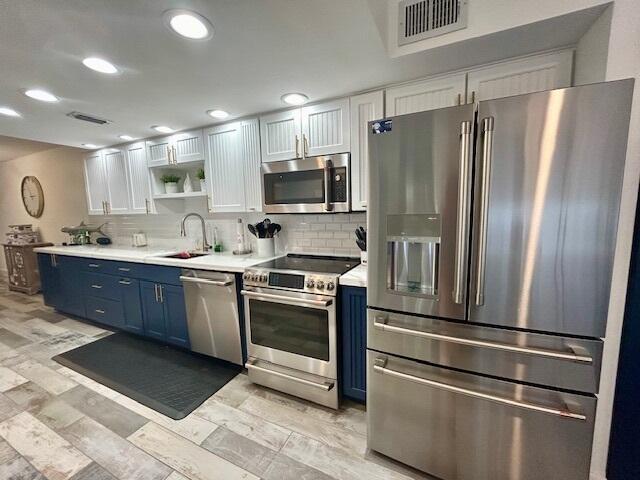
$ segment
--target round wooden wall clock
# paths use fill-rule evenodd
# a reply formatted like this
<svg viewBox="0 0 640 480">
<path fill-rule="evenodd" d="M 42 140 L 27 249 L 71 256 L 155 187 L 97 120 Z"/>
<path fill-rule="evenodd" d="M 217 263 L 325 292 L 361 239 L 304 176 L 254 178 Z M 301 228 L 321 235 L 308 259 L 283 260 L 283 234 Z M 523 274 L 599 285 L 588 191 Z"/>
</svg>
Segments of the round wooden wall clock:
<svg viewBox="0 0 640 480">
<path fill-rule="evenodd" d="M 22 181 L 21 187 L 21 191 L 23 203 L 26 210 L 29 215 L 35 218 L 39 218 L 42 215 L 44 207 L 44 194 L 40 183 L 35 176 L 25 176 Z"/>
</svg>

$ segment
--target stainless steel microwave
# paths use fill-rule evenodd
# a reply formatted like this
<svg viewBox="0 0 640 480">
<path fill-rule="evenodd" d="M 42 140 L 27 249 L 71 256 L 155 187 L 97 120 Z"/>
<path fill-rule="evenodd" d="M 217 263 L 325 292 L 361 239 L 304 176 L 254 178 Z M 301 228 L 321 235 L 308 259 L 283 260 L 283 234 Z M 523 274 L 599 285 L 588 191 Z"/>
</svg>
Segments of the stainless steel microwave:
<svg viewBox="0 0 640 480">
<path fill-rule="evenodd" d="M 268 213 L 321 213 L 348 212 L 350 208 L 350 176 L 349 153 L 312 157 L 297 160 L 263 163 L 261 168 L 262 174 L 263 198 L 263 212 Z"/>
</svg>

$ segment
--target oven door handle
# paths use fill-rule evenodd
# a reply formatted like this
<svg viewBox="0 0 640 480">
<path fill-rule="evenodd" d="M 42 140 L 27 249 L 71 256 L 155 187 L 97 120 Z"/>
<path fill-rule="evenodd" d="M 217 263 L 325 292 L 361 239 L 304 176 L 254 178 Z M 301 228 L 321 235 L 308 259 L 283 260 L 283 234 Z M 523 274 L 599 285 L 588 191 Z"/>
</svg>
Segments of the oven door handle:
<svg viewBox="0 0 640 480">
<path fill-rule="evenodd" d="M 315 382 L 305 379 L 297 377 L 281 372 L 261 367 L 255 364 L 253 360 L 249 359 L 245 365 L 245 367 L 249 370 L 253 369 L 258 371 L 283 378 L 327 391 L 330 391 L 334 386 L 334 382 L 327 382 L 319 383 Z"/>
<path fill-rule="evenodd" d="M 289 304 L 303 306 L 320 307 L 325 308 L 329 306 L 333 303 L 333 299 L 321 300 L 312 300 L 299 298 L 295 298 L 287 296 L 265 293 L 257 293 L 246 290 L 242 290 L 241 293 L 244 296 L 257 299 L 257 300 L 285 302 Z"/>
</svg>

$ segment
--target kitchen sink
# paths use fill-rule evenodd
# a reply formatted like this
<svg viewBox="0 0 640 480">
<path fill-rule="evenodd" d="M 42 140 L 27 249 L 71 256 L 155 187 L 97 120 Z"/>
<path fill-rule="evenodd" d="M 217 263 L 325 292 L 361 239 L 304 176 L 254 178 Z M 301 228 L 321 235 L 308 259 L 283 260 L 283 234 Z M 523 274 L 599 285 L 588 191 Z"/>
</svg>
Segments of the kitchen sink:
<svg viewBox="0 0 640 480">
<path fill-rule="evenodd" d="M 200 257 L 210 255 L 209 253 L 189 252 L 181 252 L 177 253 L 168 255 L 164 255 L 163 258 L 187 259 L 191 259 Z"/>
</svg>

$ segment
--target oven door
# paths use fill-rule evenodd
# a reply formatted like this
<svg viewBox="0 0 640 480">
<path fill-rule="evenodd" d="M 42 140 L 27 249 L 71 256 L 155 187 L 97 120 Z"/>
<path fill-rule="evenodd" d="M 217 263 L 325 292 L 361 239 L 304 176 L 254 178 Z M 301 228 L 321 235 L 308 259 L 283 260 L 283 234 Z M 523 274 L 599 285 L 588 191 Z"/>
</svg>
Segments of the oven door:
<svg viewBox="0 0 640 480">
<path fill-rule="evenodd" d="M 263 202 L 264 213 L 299 213 L 308 212 L 317 213 L 348 212 L 350 207 L 349 176 L 349 154 L 344 154 L 336 155 L 315 157 L 299 160 L 266 163 L 262 164 Z"/>
<path fill-rule="evenodd" d="M 275 364 L 320 376 L 333 379 L 337 379 L 336 334 L 336 310 L 334 297 L 293 292 L 265 288 L 247 287 L 243 290 L 248 352 L 249 356 Z"/>
</svg>

